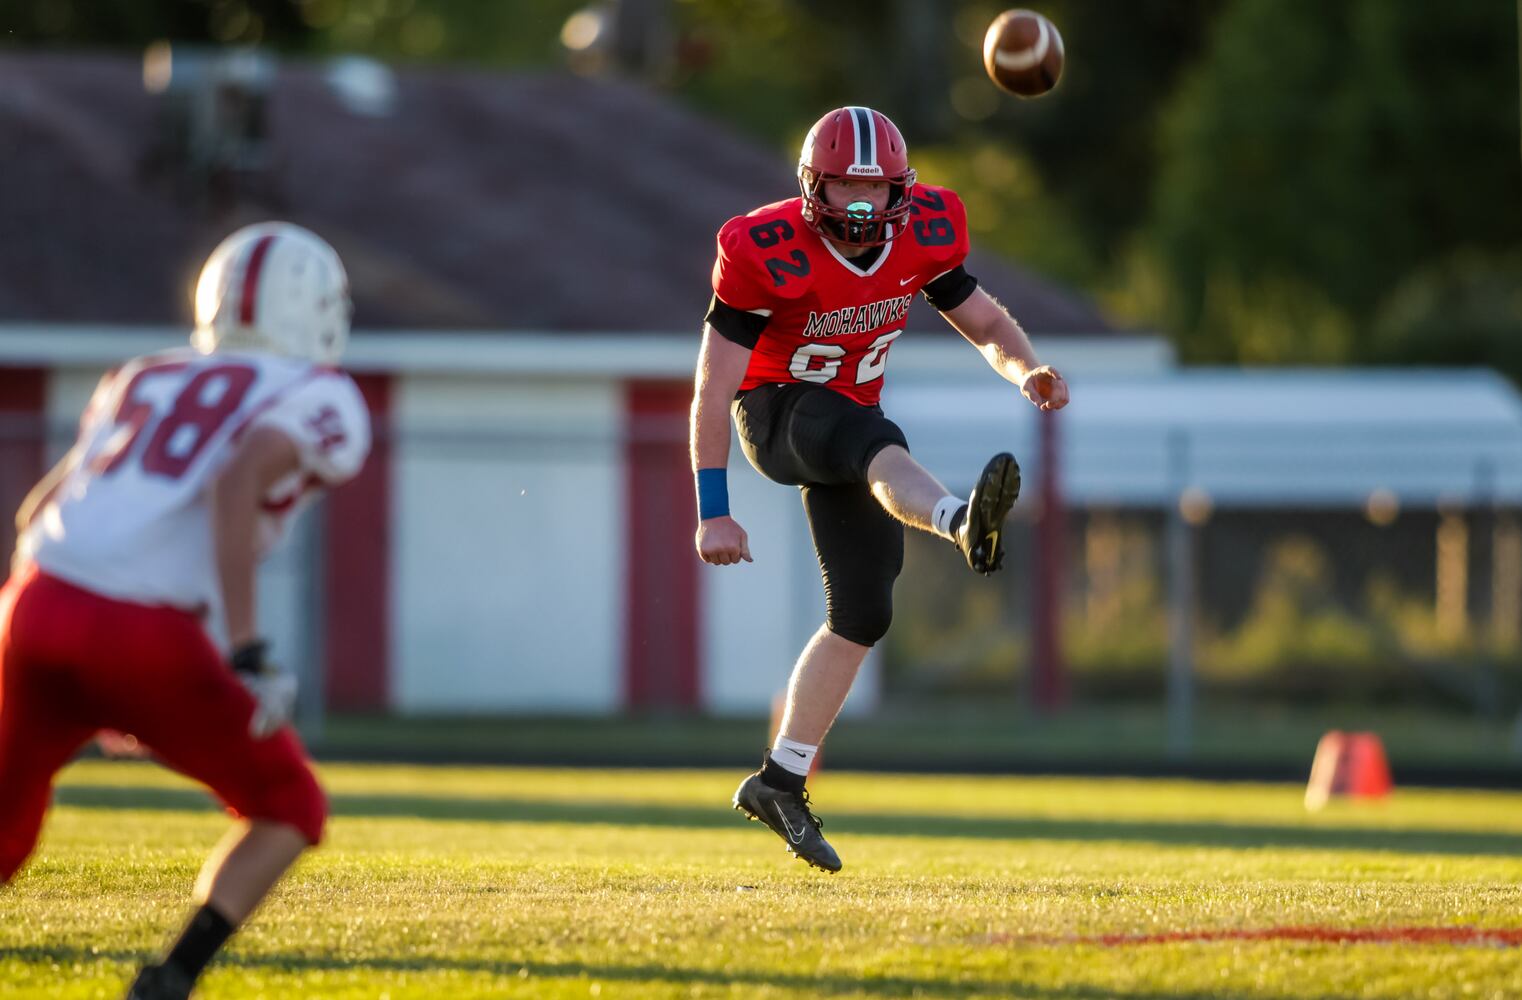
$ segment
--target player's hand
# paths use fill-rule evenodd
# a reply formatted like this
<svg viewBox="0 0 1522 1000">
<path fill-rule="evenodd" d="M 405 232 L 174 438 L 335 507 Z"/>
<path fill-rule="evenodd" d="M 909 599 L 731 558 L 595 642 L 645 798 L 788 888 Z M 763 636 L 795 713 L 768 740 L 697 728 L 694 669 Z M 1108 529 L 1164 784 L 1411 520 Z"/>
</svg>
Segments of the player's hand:
<svg viewBox="0 0 1522 1000">
<path fill-rule="evenodd" d="M 1042 411 L 1053 411 L 1065 407 L 1069 401 L 1069 389 L 1062 375 L 1050 366 L 1040 366 L 1028 372 L 1021 385 L 1022 394 Z"/>
<path fill-rule="evenodd" d="M 249 724 L 249 733 L 256 740 L 266 739 L 290 722 L 294 711 L 298 685 L 296 676 L 267 661 L 265 657 L 267 646 L 260 640 L 241 645 L 231 656 L 230 663 L 239 680 L 254 698 L 256 705 Z"/>
<path fill-rule="evenodd" d="M 732 517 L 724 516 L 701 520 L 696 536 L 697 551 L 703 561 L 715 565 L 727 565 L 753 561 L 748 546 L 748 537 L 745 531 Z"/>
</svg>

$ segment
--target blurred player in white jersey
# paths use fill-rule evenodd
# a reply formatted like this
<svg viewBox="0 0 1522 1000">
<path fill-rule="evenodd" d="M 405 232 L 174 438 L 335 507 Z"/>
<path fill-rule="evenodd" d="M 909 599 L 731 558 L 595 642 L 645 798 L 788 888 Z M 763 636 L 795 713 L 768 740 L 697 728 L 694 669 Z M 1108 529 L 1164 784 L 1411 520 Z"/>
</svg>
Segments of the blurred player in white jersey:
<svg viewBox="0 0 1522 1000">
<path fill-rule="evenodd" d="M 255 618 L 256 561 L 279 539 L 284 520 L 317 490 L 338 485 L 358 473 L 371 445 L 367 410 L 353 380 L 335 368 L 349 333 L 350 307 L 345 271 L 333 248 L 303 228 L 269 222 L 237 231 L 213 251 L 198 280 L 191 346 L 133 360 L 103 378 L 83 416 L 77 444 L 28 496 L 17 516 L 19 541 L 10 579 L 0 591 L 0 884 L 14 876 L 36 845 L 56 773 L 101 729 L 131 734 L 163 763 L 209 786 L 237 821 L 206 864 L 193 892 L 199 907 L 163 959 L 145 967 L 127 992 L 128 1000 L 184 1000 L 211 958 L 301 853 L 320 839 L 328 808 L 301 745 L 288 723 L 297 692 L 294 677 L 270 663 Z M 215 617 L 224 623 L 229 651 L 219 652 L 204 626 Z"/>
</svg>

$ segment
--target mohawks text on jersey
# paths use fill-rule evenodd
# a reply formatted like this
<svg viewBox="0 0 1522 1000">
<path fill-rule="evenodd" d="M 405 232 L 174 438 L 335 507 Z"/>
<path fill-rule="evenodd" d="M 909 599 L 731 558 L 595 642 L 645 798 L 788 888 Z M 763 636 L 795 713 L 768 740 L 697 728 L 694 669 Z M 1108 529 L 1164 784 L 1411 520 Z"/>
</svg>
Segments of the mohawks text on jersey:
<svg viewBox="0 0 1522 1000">
<path fill-rule="evenodd" d="M 887 299 L 861 306 L 848 306 L 826 313 L 810 312 L 803 334 L 804 338 L 825 338 L 873 331 L 888 323 L 897 323 L 906 320 L 909 308 L 913 298 L 912 294 Z"/>
</svg>

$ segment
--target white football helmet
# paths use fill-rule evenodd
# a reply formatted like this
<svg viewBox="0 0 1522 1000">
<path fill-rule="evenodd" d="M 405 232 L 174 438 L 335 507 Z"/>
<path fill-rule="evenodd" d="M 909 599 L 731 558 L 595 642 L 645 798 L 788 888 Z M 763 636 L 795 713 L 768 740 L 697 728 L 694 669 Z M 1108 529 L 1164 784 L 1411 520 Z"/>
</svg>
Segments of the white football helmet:
<svg viewBox="0 0 1522 1000">
<path fill-rule="evenodd" d="M 328 243 L 302 227 L 282 222 L 266 222 L 241 228 L 223 240 L 202 267 L 195 293 L 195 327 L 190 344 L 204 355 L 224 348 L 258 350 L 304 359 L 321 364 L 335 364 L 347 343 L 352 310 L 346 273 L 338 255 Z"/>
</svg>

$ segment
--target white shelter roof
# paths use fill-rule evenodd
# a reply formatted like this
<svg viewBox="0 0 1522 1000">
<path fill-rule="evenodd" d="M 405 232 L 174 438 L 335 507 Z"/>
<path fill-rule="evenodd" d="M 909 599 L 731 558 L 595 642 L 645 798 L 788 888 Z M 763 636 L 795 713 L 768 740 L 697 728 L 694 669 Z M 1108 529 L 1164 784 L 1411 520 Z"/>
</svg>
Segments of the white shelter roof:
<svg viewBox="0 0 1522 1000">
<path fill-rule="evenodd" d="M 1325 370 L 1202 368 L 1137 374 L 1096 373 L 1072 379 L 1073 404 L 1059 415 L 1058 434 L 1063 489 L 1070 502 L 1087 505 L 1154 506 L 1170 504 L 1185 487 L 1204 491 L 1216 506 L 1313 507 L 1363 505 L 1374 491 L 1388 491 L 1404 505 L 1522 503 L 1522 397 L 1503 377 L 1484 369 L 1359 369 Z M 905 425 L 917 456 L 959 484 L 976 471 L 976 456 L 1011 447 L 1033 473 L 1039 462 L 1034 412 L 1004 384 L 980 381 L 972 387 L 911 383 L 893 392 L 888 411 Z"/>
</svg>

